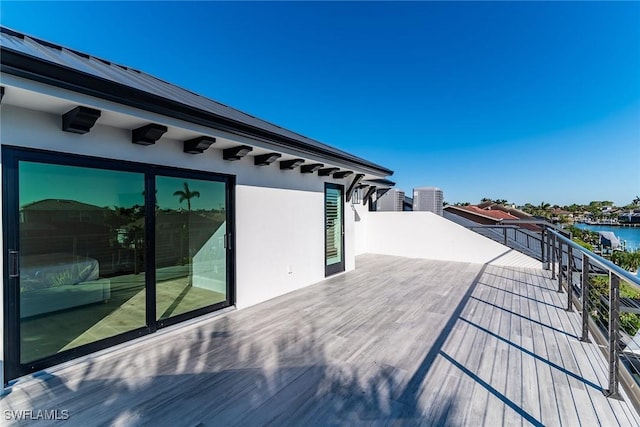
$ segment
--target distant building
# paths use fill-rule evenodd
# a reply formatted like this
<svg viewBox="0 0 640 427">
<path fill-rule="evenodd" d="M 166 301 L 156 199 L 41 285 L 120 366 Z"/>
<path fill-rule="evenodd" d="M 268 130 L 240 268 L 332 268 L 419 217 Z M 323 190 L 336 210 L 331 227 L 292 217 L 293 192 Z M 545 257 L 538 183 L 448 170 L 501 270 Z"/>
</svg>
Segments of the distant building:
<svg viewBox="0 0 640 427">
<path fill-rule="evenodd" d="M 405 195 L 404 191 L 396 189 L 390 189 L 377 200 L 377 211 L 404 211 L 404 205 Z"/>
<path fill-rule="evenodd" d="M 413 195 L 413 211 L 429 211 L 441 216 L 443 215 L 443 191 L 436 187 L 421 187 L 417 188 L 414 188 Z"/>
<path fill-rule="evenodd" d="M 413 199 L 405 195 L 404 199 L 403 210 L 406 211 L 412 211 L 413 209 Z"/>
<path fill-rule="evenodd" d="M 640 210 L 634 210 L 633 212 L 623 213 L 619 214 L 618 218 L 618 222 L 622 224 L 640 224 Z"/>
</svg>

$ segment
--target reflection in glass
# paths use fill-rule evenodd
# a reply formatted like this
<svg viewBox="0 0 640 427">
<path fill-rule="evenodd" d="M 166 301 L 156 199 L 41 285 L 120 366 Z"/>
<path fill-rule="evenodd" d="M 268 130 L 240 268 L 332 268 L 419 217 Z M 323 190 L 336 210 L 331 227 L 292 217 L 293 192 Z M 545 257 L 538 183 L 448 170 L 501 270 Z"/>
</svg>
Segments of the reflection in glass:
<svg viewBox="0 0 640 427">
<path fill-rule="evenodd" d="M 25 363 L 82 345 L 110 337 L 145 326 L 144 249 L 144 174 L 29 162 L 19 162 L 20 248 L 20 317 L 21 363 Z"/>
<path fill-rule="evenodd" d="M 226 252 L 224 242 L 226 227 L 225 183 L 221 182 L 160 176 L 156 178 L 157 197 L 156 216 L 156 299 L 157 319 L 161 320 L 226 301 L 227 297 L 226 276 Z"/>
</svg>

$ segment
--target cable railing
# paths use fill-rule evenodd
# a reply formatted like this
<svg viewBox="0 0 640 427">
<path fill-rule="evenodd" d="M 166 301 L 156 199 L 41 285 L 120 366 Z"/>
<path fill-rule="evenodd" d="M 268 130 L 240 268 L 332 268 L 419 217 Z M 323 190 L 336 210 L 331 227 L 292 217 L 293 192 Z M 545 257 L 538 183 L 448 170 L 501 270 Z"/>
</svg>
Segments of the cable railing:
<svg viewBox="0 0 640 427">
<path fill-rule="evenodd" d="M 619 397 L 619 382 L 623 382 L 635 401 L 636 405 L 640 402 L 640 394 L 637 389 L 640 383 L 640 300 L 631 296 L 635 294 L 640 296 L 640 279 L 608 260 L 579 245 L 557 231 L 548 229 L 548 244 L 551 248 L 550 267 L 553 279 L 558 279 L 558 292 L 567 291 L 567 310 L 572 311 L 574 306 L 578 308 L 582 321 L 581 341 L 589 341 L 590 334 L 605 352 L 609 364 L 607 395 L 613 397 Z"/>
<path fill-rule="evenodd" d="M 542 233 L 524 229 L 514 224 L 505 223 L 496 225 L 470 225 L 466 227 L 482 235 L 511 248 L 519 251 L 536 259 L 542 261 L 545 254 L 545 247 Z"/>
<path fill-rule="evenodd" d="M 473 225 L 467 227 L 505 245 L 533 257 L 542 262 L 545 269 L 550 270 L 552 280 L 557 280 L 557 292 L 566 294 L 566 311 L 577 311 L 581 318 L 580 340 L 586 342 L 595 341 L 602 350 L 608 362 L 607 385 L 603 389 L 605 395 L 614 398 L 620 397 L 619 388 L 621 382 L 636 408 L 640 410 L 640 278 L 574 242 L 570 233 L 558 226 L 539 220 L 504 220 L 496 225 Z M 526 224 L 527 230 L 520 227 Z"/>
</svg>

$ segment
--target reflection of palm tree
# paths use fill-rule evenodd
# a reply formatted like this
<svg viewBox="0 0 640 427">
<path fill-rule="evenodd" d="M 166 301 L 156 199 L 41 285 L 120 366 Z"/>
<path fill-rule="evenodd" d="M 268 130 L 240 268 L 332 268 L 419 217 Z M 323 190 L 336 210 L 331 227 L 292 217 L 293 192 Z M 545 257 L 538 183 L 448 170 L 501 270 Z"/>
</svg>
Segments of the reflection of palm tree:
<svg viewBox="0 0 640 427">
<path fill-rule="evenodd" d="M 191 211 L 191 204 L 190 200 L 195 197 L 200 198 L 200 191 L 190 191 L 189 187 L 187 182 L 183 182 L 184 190 L 179 190 L 173 193 L 174 196 L 180 196 L 179 202 L 181 203 L 186 200 L 187 202 L 188 211 Z"/>
<path fill-rule="evenodd" d="M 189 221 L 189 217 L 191 216 L 191 204 L 190 200 L 195 197 L 200 198 L 200 191 L 191 191 L 187 182 L 185 181 L 183 184 L 183 190 L 178 190 L 173 193 L 174 196 L 179 196 L 179 204 L 186 200 L 187 201 L 188 215 L 186 221 Z M 186 237 L 187 241 L 187 246 L 188 258 L 187 260 L 189 268 L 189 285 L 191 285 L 191 280 L 193 272 L 192 257 L 192 248 L 189 242 L 189 225 L 184 223 L 183 228 L 183 238 L 181 238 L 180 247 L 181 245 L 181 255 L 183 248 L 183 242 Z M 184 265 L 183 260 L 181 260 L 181 265 Z"/>
</svg>

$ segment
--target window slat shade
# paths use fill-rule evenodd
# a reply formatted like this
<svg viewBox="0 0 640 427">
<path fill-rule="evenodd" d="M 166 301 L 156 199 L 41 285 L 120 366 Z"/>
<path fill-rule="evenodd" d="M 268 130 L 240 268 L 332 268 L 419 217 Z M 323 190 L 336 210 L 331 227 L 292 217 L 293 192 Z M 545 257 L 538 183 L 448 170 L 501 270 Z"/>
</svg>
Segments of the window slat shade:
<svg viewBox="0 0 640 427">
<path fill-rule="evenodd" d="M 342 212 L 342 206 L 340 205 L 341 197 L 340 191 L 336 189 L 327 189 L 325 200 L 326 224 L 326 253 L 327 265 L 329 265 L 337 259 L 341 259 L 341 234 Z"/>
</svg>

